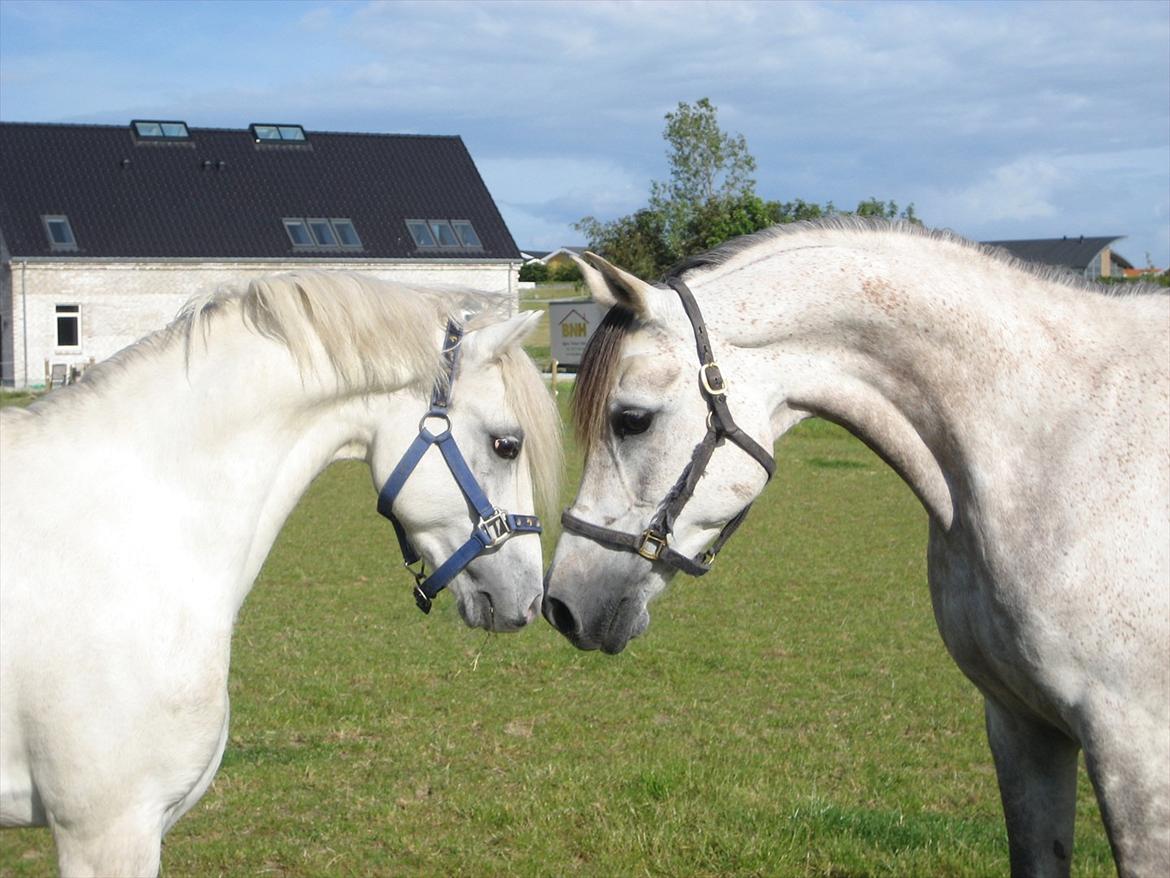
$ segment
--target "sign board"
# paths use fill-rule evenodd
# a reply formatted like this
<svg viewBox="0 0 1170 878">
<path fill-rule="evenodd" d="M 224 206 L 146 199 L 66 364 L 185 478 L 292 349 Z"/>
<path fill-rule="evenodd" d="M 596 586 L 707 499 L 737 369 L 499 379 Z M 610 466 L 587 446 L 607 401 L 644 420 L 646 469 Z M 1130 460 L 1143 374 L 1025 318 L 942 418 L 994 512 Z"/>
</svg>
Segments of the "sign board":
<svg viewBox="0 0 1170 878">
<path fill-rule="evenodd" d="M 551 356 L 562 366 L 578 366 L 587 342 L 600 323 L 604 315 L 603 309 L 592 301 L 569 300 L 567 301 L 550 301 L 548 305 Z"/>
</svg>

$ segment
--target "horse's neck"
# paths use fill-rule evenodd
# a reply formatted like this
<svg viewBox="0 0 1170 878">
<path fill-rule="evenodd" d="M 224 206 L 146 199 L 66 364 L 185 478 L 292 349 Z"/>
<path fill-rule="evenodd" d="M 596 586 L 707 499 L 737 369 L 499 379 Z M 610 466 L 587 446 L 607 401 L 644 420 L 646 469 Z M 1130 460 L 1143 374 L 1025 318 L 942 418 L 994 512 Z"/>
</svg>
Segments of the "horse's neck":
<svg viewBox="0 0 1170 878">
<path fill-rule="evenodd" d="M 718 307 L 728 317 L 723 332 L 737 345 L 753 348 L 761 367 L 760 379 L 772 382 L 770 403 L 776 436 L 810 414 L 840 423 L 859 436 L 899 472 L 941 525 L 950 527 L 955 513 L 955 490 L 968 490 L 982 463 L 1014 446 L 1031 444 L 1045 428 L 1045 417 L 1064 417 L 1077 398 L 1076 386 L 1088 380 L 1104 352 L 1086 353 L 1074 369 L 1055 354 L 1078 345 L 1077 336 L 1093 321 L 1085 311 L 1097 297 L 1052 288 L 1047 298 L 1028 288 L 1051 284 L 949 245 L 936 254 L 922 252 L 931 242 L 914 239 L 919 258 L 909 259 L 905 241 L 894 241 L 891 249 L 834 247 L 808 248 L 752 264 L 727 279 L 732 302 Z M 1054 371 L 1061 372 L 1059 392 L 1053 389 Z"/>
<path fill-rule="evenodd" d="M 132 480 L 143 493 L 142 507 L 164 517 L 167 536 L 182 532 L 183 544 L 201 547 L 196 557 L 185 560 L 197 569 L 184 571 L 203 588 L 217 591 L 234 616 L 266 558 L 282 525 L 313 478 L 336 459 L 365 457 L 376 426 L 372 419 L 408 402 L 406 392 L 379 395 L 378 408 L 358 394 L 339 396 L 328 365 L 315 371 L 299 369 L 284 346 L 237 327 L 229 329 L 225 321 L 215 327 L 206 352 L 198 341 L 188 359 L 179 344 L 160 353 L 157 361 L 136 363 L 115 381 L 99 406 L 89 406 L 89 418 L 102 421 L 89 435 L 101 435 L 106 448 L 118 456 L 122 476 Z"/>
</svg>

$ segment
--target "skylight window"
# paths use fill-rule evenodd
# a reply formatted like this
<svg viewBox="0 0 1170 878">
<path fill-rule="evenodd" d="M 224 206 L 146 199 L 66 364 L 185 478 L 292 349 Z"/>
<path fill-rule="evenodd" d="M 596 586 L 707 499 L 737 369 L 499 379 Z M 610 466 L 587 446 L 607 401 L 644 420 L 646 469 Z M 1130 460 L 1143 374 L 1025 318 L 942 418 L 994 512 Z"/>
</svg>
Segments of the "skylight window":
<svg viewBox="0 0 1170 878">
<path fill-rule="evenodd" d="M 293 219 L 285 218 L 283 221 L 286 231 L 294 247 L 310 247 L 314 244 L 307 225 L 303 219 Z"/>
<path fill-rule="evenodd" d="M 417 247 L 422 248 L 432 248 L 437 246 L 434 238 L 426 221 L 420 220 L 407 220 L 408 229 Z"/>
<path fill-rule="evenodd" d="M 442 249 L 459 250 L 482 249 L 482 244 L 470 221 L 462 220 L 428 219 L 430 220 L 407 220 L 406 224 L 418 249 Z"/>
<path fill-rule="evenodd" d="M 78 247 L 67 216 L 58 215 L 56 216 L 46 216 L 42 218 L 51 249 L 55 251 L 76 251 Z"/>
<path fill-rule="evenodd" d="M 431 220 L 429 224 L 434 237 L 440 247 L 457 247 L 459 243 L 451 226 L 447 221 L 437 220 Z"/>
<path fill-rule="evenodd" d="M 482 248 L 482 244 L 469 220 L 453 220 L 451 224 L 464 247 L 471 249 Z"/>
<path fill-rule="evenodd" d="M 179 121 L 147 120 L 135 120 L 130 124 L 137 139 L 143 141 L 183 141 L 191 139 L 186 123 Z"/>
<path fill-rule="evenodd" d="M 362 248 L 362 243 L 352 220 L 345 218 L 286 218 L 282 220 L 287 234 L 295 250 L 356 250 Z"/>
<path fill-rule="evenodd" d="M 332 223 L 338 239 L 342 247 L 353 247 L 360 248 L 362 244 L 355 227 L 350 219 L 333 219 Z"/>
<path fill-rule="evenodd" d="M 257 124 L 251 124 L 250 128 L 254 141 L 258 143 L 307 143 L 307 138 L 303 126 L 297 125 L 271 124 Z"/>
</svg>

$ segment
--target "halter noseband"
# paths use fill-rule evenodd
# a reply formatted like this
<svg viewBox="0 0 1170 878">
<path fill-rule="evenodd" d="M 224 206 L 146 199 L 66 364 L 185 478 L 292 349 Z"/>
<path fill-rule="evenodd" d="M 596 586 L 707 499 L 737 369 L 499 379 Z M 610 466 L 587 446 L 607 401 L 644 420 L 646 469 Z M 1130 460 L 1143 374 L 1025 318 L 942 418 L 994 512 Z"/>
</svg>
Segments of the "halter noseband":
<svg viewBox="0 0 1170 878">
<path fill-rule="evenodd" d="M 708 406 L 707 433 L 694 450 L 690 461 L 664 499 L 646 529 L 640 534 L 619 531 L 587 522 L 565 509 L 561 520 L 565 530 L 578 534 L 613 549 L 634 552 L 653 563 L 661 563 L 693 576 L 701 576 L 710 570 L 716 555 L 745 518 L 751 507 L 751 502 L 724 526 L 716 539 L 705 552 L 694 558 L 681 554 L 668 544 L 674 525 L 702 476 L 714 450 L 725 439 L 740 447 L 763 467 L 770 481 L 774 471 L 774 460 L 768 452 L 736 425 L 727 405 L 727 385 L 713 356 L 706 326 L 694 296 L 684 282 L 676 278 L 667 282 L 677 293 L 694 331 L 700 365 L 698 375 L 700 390 Z"/>
<path fill-rule="evenodd" d="M 542 533 L 538 516 L 508 513 L 492 505 L 469 468 L 452 434 L 448 411 L 450 390 L 453 386 L 463 330 L 454 320 L 448 322 L 443 353 L 447 382 L 437 381 L 432 392 L 430 409 L 420 420 L 417 436 L 408 448 L 379 493 L 377 508 L 380 514 L 388 518 L 394 527 L 406 567 L 415 578 L 414 597 L 419 609 L 428 614 L 435 596 L 477 556 L 498 546 L 515 533 Z M 392 510 L 393 503 L 407 480 L 431 445 L 437 445 L 454 479 L 479 517 L 468 540 L 427 577 L 421 557 L 407 538 L 404 528 Z M 428 422 L 442 421 L 443 428 L 437 434 L 428 429 Z M 418 571 L 411 568 L 414 563 L 420 563 Z"/>
</svg>

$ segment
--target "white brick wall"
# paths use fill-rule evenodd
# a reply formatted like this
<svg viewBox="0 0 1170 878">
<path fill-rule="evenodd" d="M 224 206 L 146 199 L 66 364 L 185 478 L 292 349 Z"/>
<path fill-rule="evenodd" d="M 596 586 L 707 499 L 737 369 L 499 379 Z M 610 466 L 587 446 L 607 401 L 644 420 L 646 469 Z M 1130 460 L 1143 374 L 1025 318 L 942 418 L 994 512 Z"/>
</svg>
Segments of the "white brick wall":
<svg viewBox="0 0 1170 878">
<path fill-rule="evenodd" d="M 227 285 L 239 288 L 257 276 L 307 268 L 357 271 L 384 279 L 431 286 L 458 286 L 516 295 L 518 287 L 518 263 L 477 264 L 360 262 L 328 263 L 269 262 L 203 263 L 161 262 L 145 263 L 61 261 L 14 261 L 4 266 L 0 283 L 0 377 L 5 387 L 43 386 L 46 362 L 71 366 L 100 361 L 152 331 L 166 325 L 189 298 Z M 56 305 L 80 305 L 80 345 L 74 349 L 57 347 Z"/>
</svg>

